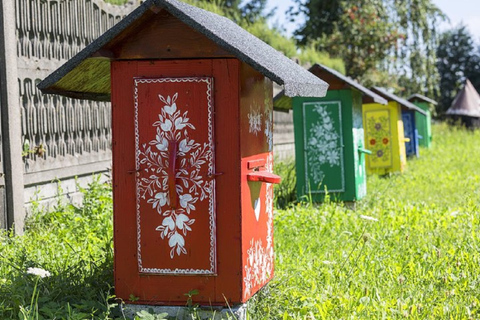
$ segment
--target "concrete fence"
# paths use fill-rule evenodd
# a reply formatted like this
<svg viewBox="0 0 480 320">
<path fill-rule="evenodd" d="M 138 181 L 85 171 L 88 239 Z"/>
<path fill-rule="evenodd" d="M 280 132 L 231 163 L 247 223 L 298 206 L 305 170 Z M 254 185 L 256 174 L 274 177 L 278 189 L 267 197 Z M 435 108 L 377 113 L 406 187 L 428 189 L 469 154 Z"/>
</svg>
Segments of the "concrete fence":
<svg viewBox="0 0 480 320">
<path fill-rule="evenodd" d="M 91 181 L 93 173 L 106 173 L 111 166 L 111 108 L 109 103 L 70 99 L 53 95 L 42 95 L 37 88 L 36 84 L 128 14 L 136 5 L 132 3 L 122 6 L 114 6 L 99 0 L 1 0 L 0 5 L 0 194 L 0 227 L 5 228 L 15 227 L 16 232 L 22 233 L 25 215 L 30 212 L 32 201 L 48 206 L 59 194 L 67 195 L 73 203 L 80 199 L 78 185 L 86 185 Z M 276 125 L 274 132 L 275 152 L 281 159 L 293 156 L 293 126 L 291 113 L 279 113 L 274 114 Z"/>
</svg>

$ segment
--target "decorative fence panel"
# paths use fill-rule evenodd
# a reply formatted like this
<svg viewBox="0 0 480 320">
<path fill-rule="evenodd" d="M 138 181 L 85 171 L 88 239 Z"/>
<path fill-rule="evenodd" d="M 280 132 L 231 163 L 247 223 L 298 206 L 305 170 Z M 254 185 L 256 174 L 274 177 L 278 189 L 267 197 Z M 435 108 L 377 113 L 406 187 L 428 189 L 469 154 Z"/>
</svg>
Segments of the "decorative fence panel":
<svg viewBox="0 0 480 320">
<path fill-rule="evenodd" d="M 24 165 L 24 195 L 27 211 L 31 200 L 46 202 L 57 195 L 60 181 L 62 190 L 70 196 L 75 196 L 77 191 L 75 177 L 80 177 L 80 181 L 87 183 L 94 172 L 106 172 L 111 165 L 111 111 L 109 103 L 71 99 L 53 95 L 42 95 L 36 87 L 37 83 L 118 22 L 136 6 L 132 3 L 124 6 L 109 5 L 101 0 L 15 0 L 15 26 L 18 80 L 18 99 L 21 117 L 21 132 L 22 154 Z"/>
</svg>

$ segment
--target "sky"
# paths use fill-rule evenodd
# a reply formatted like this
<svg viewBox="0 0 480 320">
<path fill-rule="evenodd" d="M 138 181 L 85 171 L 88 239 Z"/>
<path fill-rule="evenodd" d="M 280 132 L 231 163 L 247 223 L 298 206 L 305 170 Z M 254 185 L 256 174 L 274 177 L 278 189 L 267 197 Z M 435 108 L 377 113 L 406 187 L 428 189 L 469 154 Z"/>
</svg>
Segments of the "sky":
<svg viewBox="0 0 480 320">
<path fill-rule="evenodd" d="M 480 45 L 480 0 L 432 0 L 449 18 L 451 22 L 445 22 L 440 25 L 440 31 L 446 30 L 456 26 L 463 21 L 463 23 L 467 26 L 475 41 Z M 302 21 L 298 21 L 297 23 L 291 23 L 286 21 L 285 13 L 289 7 L 294 5 L 294 0 L 268 0 L 268 4 L 269 8 L 278 7 L 275 17 L 272 19 L 271 24 L 277 23 L 285 28 L 287 32 L 287 35 L 291 35 L 292 33 Z"/>
</svg>

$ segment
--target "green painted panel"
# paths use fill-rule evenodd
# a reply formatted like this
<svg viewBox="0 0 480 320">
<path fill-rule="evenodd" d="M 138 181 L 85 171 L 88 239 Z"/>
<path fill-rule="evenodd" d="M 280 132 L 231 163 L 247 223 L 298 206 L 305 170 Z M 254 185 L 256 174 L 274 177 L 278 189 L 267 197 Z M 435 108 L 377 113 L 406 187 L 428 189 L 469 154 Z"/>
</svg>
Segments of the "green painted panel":
<svg viewBox="0 0 480 320">
<path fill-rule="evenodd" d="M 355 161 L 355 178 L 356 200 L 360 199 L 366 196 L 367 192 L 366 176 L 365 161 L 365 153 L 361 152 L 360 150 L 364 149 L 364 132 L 363 128 L 358 129 L 354 127 L 353 131 L 354 145 L 354 149 L 358 151 L 354 153 Z"/>
<path fill-rule="evenodd" d="M 306 189 L 307 193 L 325 193 L 325 188 L 330 192 L 345 192 L 345 180 L 343 146 L 343 132 L 342 128 L 341 101 L 323 101 L 321 102 L 303 102 L 304 141 L 305 181 L 307 182 Z"/>
<path fill-rule="evenodd" d="M 426 102 L 415 102 L 413 103 L 423 110 L 427 112 L 427 117 L 419 113 L 415 113 L 415 119 L 419 135 L 421 135 L 423 139 L 419 139 L 419 145 L 425 147 L 430 148 L 432 140 L 431 121 L 431 113 L 429 110 L 429 104 Z"/>
<path fill-rule="evenodd" d="M 315 202 L 320 202 L 324 200 L 326 187 L 331 199 L 342 201 L 354 201 L 359 199 L 357 192 L 356 179 L 358 164 L 355 159 L 355 154 L 358 150 L 354 142 L 353 128 L 362 128 L 361 99 L 360 93 L 353 90 L 333 90 L 328 92 L 325 98 L 292 98 L 294 123 L 297 179 L 297 194 L 299 199 L 307 195 Z M 326 159 L 329 145 L 341 156 L 339 159 L 340 163 L 333 164 Z M 331 157 L 336 158 L 336 154 L 332 152 Z M 359 162 L 363 158 L 357 155 Z M 333 132 L 335 136 L 327 136 Z M 320 151 L 323 155 L 318 156 Z"/>
<path fill-rule="evenodd" d="M 353 91 L 352 100 L 353 128 L 352 127 L 353 137 L 354 170 L 354 175 L 353 179 L 355 183 L 355 199 L 358 200 L 366 196 L 367 192 L 367 186 L 365 160 L 365 153 L 362 151 L 366 149 L 364 145 L 364 135 L 362 111 L 362 97 L 361 93 L 357 91 Z"/>
</svg>

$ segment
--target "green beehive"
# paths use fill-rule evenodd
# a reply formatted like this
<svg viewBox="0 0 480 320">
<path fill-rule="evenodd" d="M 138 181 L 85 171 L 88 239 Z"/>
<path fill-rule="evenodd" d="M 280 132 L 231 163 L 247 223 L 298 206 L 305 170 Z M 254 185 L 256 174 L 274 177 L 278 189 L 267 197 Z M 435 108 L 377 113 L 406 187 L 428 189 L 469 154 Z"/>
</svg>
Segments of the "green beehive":
<svg viewBox="0 0 480 320">
<path fill-rule="evenodd" d="M 434 109 L 437 104 L 437 102 L 429 98 L 419 94 L 415 94 L 408 98 L 408 100 L 426 112 L 426 115 L 416 112 L 415 115 L 415 119 L 417 126 L 418 132 L 421 137 L 419 141 L 419 145 L 425 147 L 430 148 L 432 141 L 431 115 L 431 110 Z"/>
<path fill-rule="evenodd" d="M 321 65 L 317 64 L 308 70 L 329 84 L 327 95 L 323 98 L 314 98 L 296 97 L 290 100 L 281 93 L 274 98 L 274 106 L 278 109 L 288 109 L 293 107 L 297 185 L 297 194 L 299 198 L 309 196 L 315 202 L 323 201 L 327 192 L 332 200 L 353 201 L 363 198 L 366 194 L 365 153 L 370 152 L 364 148 L 364 133 L 362 123 L 362 98 L 365 103 L 374 102 L 386 104 L 386 100 L 336 71 Z"/>
</svg>

